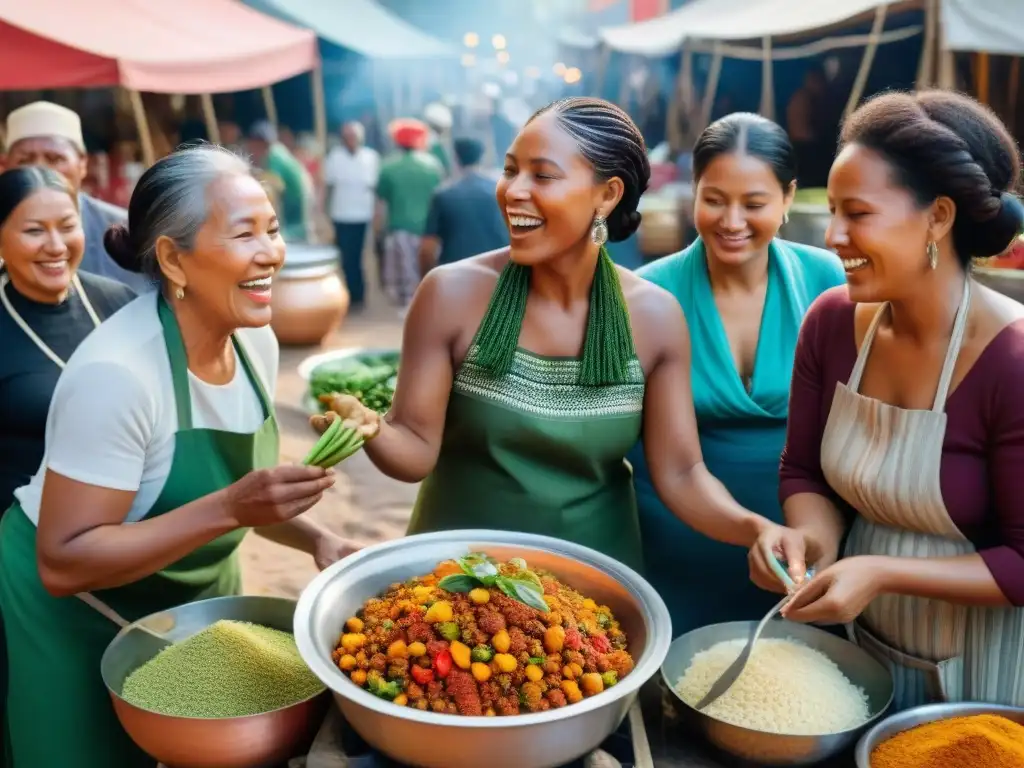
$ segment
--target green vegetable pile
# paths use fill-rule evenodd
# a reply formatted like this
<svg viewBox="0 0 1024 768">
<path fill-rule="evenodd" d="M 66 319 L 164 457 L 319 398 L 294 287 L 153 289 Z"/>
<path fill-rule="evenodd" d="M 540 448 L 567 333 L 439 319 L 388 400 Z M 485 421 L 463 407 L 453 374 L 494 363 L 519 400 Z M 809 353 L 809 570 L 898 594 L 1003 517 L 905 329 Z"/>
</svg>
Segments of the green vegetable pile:
<svg viewBox="0 0 1024 768">
<path fill-rule="evenodd" d="M 467 593 L 478 587 L 497 587 L 507 596 L 537 610 L 548 612 L 549 608 L 544 598 L 543 586 L 539 577 L 533 571 L 529 570 L 525 561 L 520 558 L 514 558 L 504 565 L 484 553 L 472 553 L 456 560 L 464 573 L 445 576 L 438 583 L 438 587 L 446 591 L 456 593 Z"/>
<path fill-rule="evenodd" d="M 241 717 L 264 713 L 300 702 L 324 690 L 324 686 L 307 667 L 298 652 L 293 636 L 289 633 L 250 623 L 222 620 L 181 642 L 170 646 L 135 671 L 125 680 L 121 694 L 127 702 L 139 707 L 171 716 L 205 718 Z"/>
<path fill-rule="evenodd" d="M 385 413 L 390 409 L 394 391 L 394 381 L 397 375 L 399 360 L 398 353 L 389 355 L 354 357 L 322 364 L 313 370 L 310 379 L 310 393 L 313 399 L 319 401 L 322 396 L 336 393 L 353 395 L 367 407 L 381 413 Z"/>
<path fill-rule="evenodd" d="M 329 423 L 326 429 L 303 460 L 303 465 L 316 466 L 326 469 L 334 466 L 355 453 L 363 446 L 364 442 L 363 436 L 355 429 L 346 425 L 343 419 L 336 413 L 329 411 L 326 415 L 326 419 Z"/>
</svg>

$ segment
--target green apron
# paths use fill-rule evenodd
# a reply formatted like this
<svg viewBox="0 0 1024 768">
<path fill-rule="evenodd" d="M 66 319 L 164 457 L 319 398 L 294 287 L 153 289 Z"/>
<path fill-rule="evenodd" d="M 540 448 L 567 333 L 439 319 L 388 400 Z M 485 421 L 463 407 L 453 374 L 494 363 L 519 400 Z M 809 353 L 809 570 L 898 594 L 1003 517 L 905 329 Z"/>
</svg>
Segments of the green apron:
<svg viewBox="0 0 1024 768">
<path fill-rule="evenodd" d="M 45 591 L 39 577 L 36 556 L 36 528 L 16 503 L 0 522 L 0 597 L 10 658 L 10 697 L 7 715 L 13 765 L 19 768 L 153 768 L 155 761 L 136 747 L 120 726 L 100 675 L 100 657 L 120 628 L 75 597 L 55 598 Z M 158 298 L 158 311 L 170 362 L 178 421 L 172 467 L 165 486 L 146 518 L 161 515 L 228 486 L 253 470 L 274 466 L 278 458 L 278 431 L 271 404 L 241 344 L 233 338 L 236 354 L 261 401 L 266 420 L 254 435 L 193 428 L 186 354 L 177 322 L 163 298 Z M 241 575 L 237 550 L 247 530 L 240 529 L 216 539 L 152 576 L 122 587 L 93 593 L 129 621 L 192 601 L 241 592 Z"/>
<path fill-rule="evenodd" d="M 560 538 L 588 546 L 639 570 L 642 564 L 640 531 L 631 471 L 623 456 L 640 438 L 645 377 L 638 359 L 630 362 L 628 383 L 604 386 L 578 385 L 579 359 L 543 357 L 518 349 L 510 373 L 497 379 L 476 365 L 477 349 L 474 344 L 457 373 L 449 401 L 440 453 L 435 469 L 422 483 L 408 532 L 482 528 L 527 532 Z"/>
</svg>

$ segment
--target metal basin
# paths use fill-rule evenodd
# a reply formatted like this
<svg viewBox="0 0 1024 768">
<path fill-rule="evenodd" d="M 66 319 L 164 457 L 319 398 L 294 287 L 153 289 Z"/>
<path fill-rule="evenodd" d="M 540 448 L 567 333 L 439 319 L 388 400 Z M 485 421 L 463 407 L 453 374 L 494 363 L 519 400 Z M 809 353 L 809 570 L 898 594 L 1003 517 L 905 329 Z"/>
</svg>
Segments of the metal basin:
<svg viewBox="0 0 1024 768">
<path fill-rule="evenodd" d="M 110 693 L 116 713 L 123 727 L 136 744 L 154 758 L 170 768 L 262 768 L 279 765 L 307 750 L 331 702 L 326 691 L 301 702 L 263 714 L 230 718 L 193 718 L 168 716 L 132 705 L 120 697 L 124 681 L 132 672 L 155 656 L 164 646 L 149 634 L 127 627 L 118 634 L 105 651 L 101 661 L 101 676 Z M 233 596 L 194 602 L 163 612 L 175 620 L 174 628 L 166 634 L 174 643 L 183 640 L 221 619 L 245 621 L 291 632 L 296 602 L 290 599 L 258 596 Z"/>
<path fill-rule="evenodd" d="M 302 593 L 295 616 L 295 638 L 304 660 L 332 691 L 345 718 L 367 743 L 400 763 L 426 768 L 555 768 L 595 750 L 621 723 L 642 684 L 655 675 L 669 647 L 671 628 L 668 610 L 654 589 L 638 573 L 591 549 L 558 539 L 514 532 L 473 530 L 441 532 L 412 536 L 370 547 L 337 563 L 321 573 Z M 532 566 L 547 570 L 585 595 L 612 608 L 628 637 L 636 668 L 613 687 L 585 701 L 555 710 L 505 717 L 467 717 L 424 712 L 381 700 L 350 681 L 329 658 L 347 618 L 355 614 L 367 599 L 378 595 L 394 583 L 431 572 L 439 562 L 480 550 L 502 560 L 521 556 Z"/>
<path fill-rule="evenodd" d="M 893 682 L 890 674 L 882 665 L 855 644 L 812 626 L 783 621 L 770 622 L 763 631 L 762 638 L 795 639 L 826 655 L 854 685 L 863 688 L 868 697 L 870 718 L 859 727 L 834 734 L 808 736 L 767 733 L 724 722 L 695 709 L 682 700 L 674 688 L 696 654 L 724 641 L 749 638 L 757 621 L 725 623 L 707 626 L 683 635 L 672 643 L 662 668 L 663 682 L 672 693 L 672 700 L 683 722 L 706 737 L 716 747 L 733 756 L 770 766 L 808 766 L 837 755 L 852 746 L 863 732 L 889 709 L 893 695 Z"/>
<path fill-rule="evenodd" d="M 815 203 L 794 203 L 789 210 L 789 221 L 780 228 L 780 237 L 790 241 L 827 249 L 825 234 L 831 220 L 831 214 L 827 205 Z"/>
<path fill-rule="evenodd" d="M 878 723 L 862 736 L 857 746 L 856 753 L 856 768 L 871 768 L 870 756 L 876 747 L 899 733 L 927 723 L 959 717 L 986 714 L 999 715 L 1020 724 L 1024 725 L 1024 708 L 980 703 L 969 703 L 962 702 L 934 704 L 912 708 L 896 714 Z"/>
</svg>

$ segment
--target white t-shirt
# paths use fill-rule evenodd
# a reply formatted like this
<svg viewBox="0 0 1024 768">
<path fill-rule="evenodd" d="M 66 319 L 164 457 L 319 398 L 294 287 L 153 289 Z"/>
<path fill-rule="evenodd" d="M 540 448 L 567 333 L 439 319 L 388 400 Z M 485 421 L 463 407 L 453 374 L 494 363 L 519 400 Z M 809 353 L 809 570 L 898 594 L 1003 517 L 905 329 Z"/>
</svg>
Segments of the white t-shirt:
<svg viewBox="0 0 1024 768">
<path fill-rule="evenodd" d="M 73 353 L 55 388 L 46 424 L 45 451 L 41 466 L 29 484 L 14 493 L 28 517 L 38 525 L 40 502 L 46 468 L 84 484 L 137 492 L 125 522 L 135 522 L 145 517 L 161 493 L 171 469 L 178 421 L 170 365 L 156 306 L 157 292 L 138 297 L 100 325 Z M 205 384 L 189 372 L 193 427 L 243 433 L 254 433 L 265 421 L 260 401 L 239 358 L 232 381 L 224 385 Z M 240 329 L 236 334 L 272 402 L 278 367 L 279 347 L 270 327 Z"/>
<path fill-rule="evenodd" d="M 324 167 L 324 181 L 331 189 L 328 211 L 332 221 L 343 223 L 365 223 L 373 220 L 375 204 L 375 191 L 380 171 L 380 157 L 375 150 L 365 146 L 352 153 L 346 147 L 334 147 L 327 156 Z"/>
</svg>

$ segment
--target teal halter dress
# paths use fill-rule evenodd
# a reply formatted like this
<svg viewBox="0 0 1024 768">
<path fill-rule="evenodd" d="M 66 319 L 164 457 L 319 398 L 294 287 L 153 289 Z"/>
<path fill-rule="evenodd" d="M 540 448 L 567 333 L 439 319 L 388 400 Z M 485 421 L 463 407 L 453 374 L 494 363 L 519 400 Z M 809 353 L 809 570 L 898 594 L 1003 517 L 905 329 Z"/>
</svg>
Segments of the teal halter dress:
<svg viewBox="0 0 1024 768">
<path fill-rule="evenodd" d="M 744 507 L 775 521 L 783 521 L 778 498 L 780 454 L 784 446 L 791 375 L 799 327 L 810 304 L 823 292 L 846 281 L 837 256 L 817 248 L 776 240 L 770 244 L 768 284 L 749 392 L 735 368 L 724 327 L 714 302 L 703 242 L 699 239 L 686 250 L 644 266 L 637 273 L 672 293 L 680 302 L 689 327 L 692 349 L 692 390 L 702 452 L 708 469 Z M 670 608 L 675 636 L 712 623 L 759 618 L 777 601 L 775 596 L 759 589 L 748 579 L 747 550 L 710 540 L 682 523 L 660 502 L 651 480 L 640 442 L 628 457 L 634 468 L 646 575 Z"/>
</svg>

